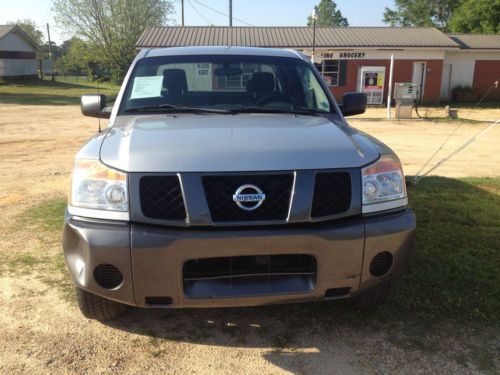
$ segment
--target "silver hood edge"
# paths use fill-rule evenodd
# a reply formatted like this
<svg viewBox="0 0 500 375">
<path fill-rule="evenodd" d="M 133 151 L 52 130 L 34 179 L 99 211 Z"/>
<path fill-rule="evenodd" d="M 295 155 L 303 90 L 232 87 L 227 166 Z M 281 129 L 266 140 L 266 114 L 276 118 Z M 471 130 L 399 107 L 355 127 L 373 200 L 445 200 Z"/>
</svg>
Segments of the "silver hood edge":
<svg viewBox="0 0 500 375">
<path fill-rule="evenodd" d="M 375 161 L 379 156 L 379 152 L 368 137 L 347 126 L 338 125 L 321 116 L 311 116 L 280 114 L 238 114 L 234 115 L 218 114 L 184 114 L 160 115 L 119 116 L 102 142 L 100 156 L 102 162 L 117 169 L 129 172 L 240 172 L 351 168 L 360 167 Z"/>
</svg>

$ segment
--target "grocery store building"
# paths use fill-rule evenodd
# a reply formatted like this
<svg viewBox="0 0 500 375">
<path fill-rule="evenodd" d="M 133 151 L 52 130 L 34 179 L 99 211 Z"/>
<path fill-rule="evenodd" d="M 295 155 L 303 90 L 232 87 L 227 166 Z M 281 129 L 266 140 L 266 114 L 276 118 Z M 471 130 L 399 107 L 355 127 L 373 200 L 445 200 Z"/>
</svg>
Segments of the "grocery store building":
<svg viewBox="0 0 500 375">
<path fill-rule="evenodd" d="M 500 79 L 500 35 L 447 35 L 434 28 L 386 27 L 317 27 L 314 32 L 313 27 L 218 27 L 190 26 L 186 27 L 161 27 L 147 28 L 137 42 L 137 48 L 154 48 L 188 46 L 221 46 L 225 45 L 296 49 L 311 57 L 337 99 L 341 100 L 344 92 L 366 92 L 370 104 L 381 104 L 386 101 L 387 96 L 391 55 L 394 55 L 393 83 L 414 83 L 422 103 L 436 103 L 453 99 L 474 101 L 485 95 L 487 101 L 500 101 L 500 88 L 494 83 Z M 458 91 L 468 93 L 457 96 Z"/>
</svg>

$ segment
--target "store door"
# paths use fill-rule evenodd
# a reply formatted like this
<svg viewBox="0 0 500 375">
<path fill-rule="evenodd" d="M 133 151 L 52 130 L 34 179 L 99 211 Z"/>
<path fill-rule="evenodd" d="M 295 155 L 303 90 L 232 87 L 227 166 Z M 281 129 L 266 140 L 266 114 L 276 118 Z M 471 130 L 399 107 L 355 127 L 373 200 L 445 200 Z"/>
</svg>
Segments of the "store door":
<svg viewBox="0 0 500 375">
<path fill-rule="evenodd" d="M 413 65 L 413 71 L 412 82 L 417 85 L 417 102 L 419 103 L 423 97 L 424 93 L 425 85 L 425 77 L 426 63 L 424 62 L 414 62 Z"/>
<path fill-rule="evenodd" d="M 359 69 L 358 80 L 358 92 L 364 92 L 367 96 L 367 100 L 368 104 L 382 104 L 383 102 L 384 96 L 383 96 L 385 80 L 385 67 L 374 67 L 364 66 Z"/>
<path fill-rule="evenodd" d="M 451 93 L 450 89 L 451 79 L 452 65 L 450 64 L 444 64 L 443 67 L 442 79 L 441 84 L 440 99 L 443 101 L 449 101 L 451 97 Z"/>
</svg>

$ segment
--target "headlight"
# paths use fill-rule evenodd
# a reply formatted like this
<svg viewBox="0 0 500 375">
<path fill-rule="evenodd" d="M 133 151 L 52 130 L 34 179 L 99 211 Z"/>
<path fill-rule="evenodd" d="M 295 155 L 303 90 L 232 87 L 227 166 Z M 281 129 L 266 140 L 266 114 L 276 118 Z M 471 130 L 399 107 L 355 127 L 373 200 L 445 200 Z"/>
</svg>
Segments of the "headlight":
<svg viewBox="0 0 500 375">
<path fill-rule="evenodd" d="M 128 200 L 127 177 L 126 173 L 120 172 L 103 165 L 99 160 L 77 159 L 75 163 L 73 171 L 70 204 L 71 206 L 92 209 L 115 211 L 119 211 L 123 212 L 128 211 Z"/>
<path fill-rule="evenodd" d="M 383 155 L 378 161 L 373 164 L 362 169 L 362 201 L 363 205 L 362 212 L 367 213 L 386 210 L 406 206 L 407 202 L 406 187 L 403 173 L 400 161 L 395 156 L 389 155 Z"/>
</svg>

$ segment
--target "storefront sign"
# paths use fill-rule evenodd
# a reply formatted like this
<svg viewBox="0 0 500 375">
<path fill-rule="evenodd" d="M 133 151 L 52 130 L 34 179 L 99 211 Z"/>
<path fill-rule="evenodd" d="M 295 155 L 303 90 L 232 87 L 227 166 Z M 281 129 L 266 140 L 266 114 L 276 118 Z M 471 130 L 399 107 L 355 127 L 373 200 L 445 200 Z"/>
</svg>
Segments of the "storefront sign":
<svg viewBox="0 0 500 375">
<path fill-rule="evenodd" d="M 340 52 L 339 54 L 339 58 L 342 59 L 363 59 L 365 56 L 365 52 Z"/>
<path fill-rule="evenodd" d="M 364 59 L 367 53 L 363 52 L 324 52 L 320 54 L 323 59 Z"/>
</svg>

